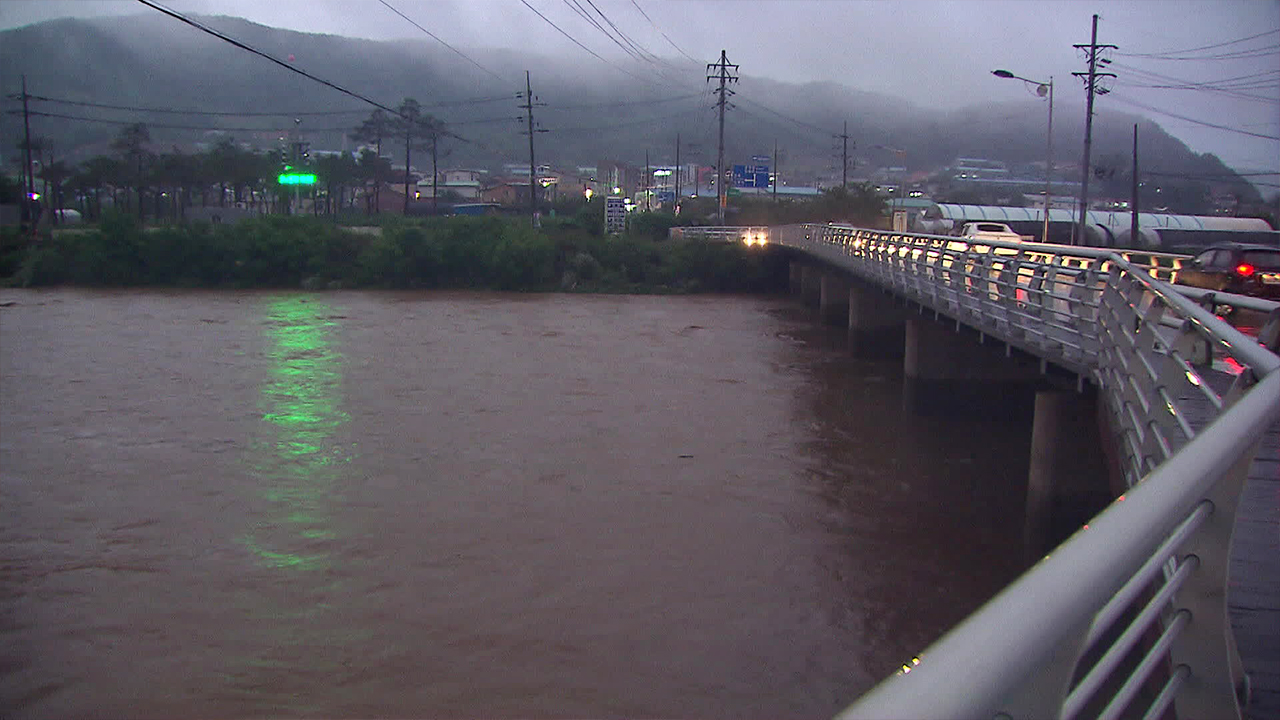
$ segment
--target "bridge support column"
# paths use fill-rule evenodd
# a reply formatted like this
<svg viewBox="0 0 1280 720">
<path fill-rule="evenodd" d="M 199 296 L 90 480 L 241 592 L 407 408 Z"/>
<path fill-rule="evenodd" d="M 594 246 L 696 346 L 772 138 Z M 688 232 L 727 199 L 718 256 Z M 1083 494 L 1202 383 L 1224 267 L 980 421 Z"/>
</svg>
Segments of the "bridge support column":
<svg viewBox="0 0 1280 720">
<path fill-rule="evenodd" d="M 798 295 L 802 293 L 803 287 L 803 264 L 799 261 L 793 260 L 789 262 L 789 290 L 791 294 Z"/>
<path fill-rule="evenodd" d="M 906 308 L 898 304 L 888 295 L 874 288 L 856 282 L 850 285 L 848 295 L 848 341 L 851 354 L 861 359 L 899 359 L 903 357 L 905 338 Z"/>
<path fill-rule="evenodd" d="M 1112 499 L 1100 433 L 1096 391 L 1091 385 L 1083 392 L 1047 390 L 1035 393 L 1033 423 L 1024 520 L 1024 556 L 1028 566 L 1032 565 L 1104 508 Z"/>
<path fill-rule="evenodd" d="M 848 281 L 836 273 L 829 271 L 822 274 L 820 282 L 820 299 L 819 303 L 820 321 L 824 324 L 837 325 L 843 323 L 848 315 L 849 305 Z"/>
<path fill-rule="evenodd" d="M 1040 377 L 1038 364 L 1019 356 L 1007 356 L 1004 344 L 990 339 L 985 344 L 978 342 L 979 337 L 970 330 L 957 331 L 954 324 L 944 324 L 922 316 L 910 316 L 906 322 L 904 357 L 904 408 L 918 414 L 958 414 L 986 417 L 1025 417 L 1030 414 L 1034 400 L 1033 390 Z"/>
<path fill-rule="evenodd" d="M 822 272 L 820 268 L 807 264 L 803 264 L 801 270 L 801 299 L 804 305 L 816 306 L 820 304 L 821 292 L 821 282 Z"/>
</svg>

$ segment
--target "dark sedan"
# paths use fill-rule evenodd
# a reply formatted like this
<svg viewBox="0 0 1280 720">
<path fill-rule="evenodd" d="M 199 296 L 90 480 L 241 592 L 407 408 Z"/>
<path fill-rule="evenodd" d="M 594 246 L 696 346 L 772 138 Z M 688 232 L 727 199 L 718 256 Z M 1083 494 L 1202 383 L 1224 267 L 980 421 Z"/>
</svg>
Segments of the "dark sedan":
<svg viewBox="0 0 1280 720">
<path fill-rule="evenodd" d="M 1280 299 L 1280 248 L 1238 243 L 1220 243 L 1207 248 L 1196 256 L 1178 272 L 1176 281 L 1180 284 L 1250 296 Z"/>
</svg>

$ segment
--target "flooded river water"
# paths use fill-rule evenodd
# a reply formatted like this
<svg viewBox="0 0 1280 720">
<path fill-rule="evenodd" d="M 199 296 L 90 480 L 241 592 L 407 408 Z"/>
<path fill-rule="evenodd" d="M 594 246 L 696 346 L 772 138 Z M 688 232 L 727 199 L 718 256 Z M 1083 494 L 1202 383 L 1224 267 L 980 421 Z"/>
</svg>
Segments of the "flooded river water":
<svg viewBox="0 0 1280 720">
<path fill-rule="evenodd" d="M 913 417 L 901 411 L 899 366 L 848 359 L 839 332 L 823 330 L 791 298 L 385 293 L 2 291 L 0 305 L 0 716 L 18 718 L 161 717 L 589 717 L 814 718 L 832 715 L 989 597 L 1017 573 L 1021 491 L 1029 431 L 1027 422 Z"/>
</svg>

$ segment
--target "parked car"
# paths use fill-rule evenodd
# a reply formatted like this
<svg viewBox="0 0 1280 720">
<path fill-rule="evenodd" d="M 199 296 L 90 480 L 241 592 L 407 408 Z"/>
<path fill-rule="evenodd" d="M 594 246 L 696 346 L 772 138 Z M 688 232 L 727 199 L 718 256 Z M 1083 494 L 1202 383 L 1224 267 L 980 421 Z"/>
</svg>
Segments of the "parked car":
<svg viewBox="0 0 1280 720">
<path fill-rule="evenodd" d="M 990 222 L 972 222 L 964 225 L 961 232 L 961 237 L 969 239 L 984 240 L 1021 241 L 1022 237 L 1005 224 Z"/>
<path fill-rule="evenodd" d="M 1251 296 L 1280 299 L 1280 248 L 1231 242 L 1212 245 L 1196 256 L 1178 272 L 1176 282 L 1185 285 Z"/>
</svg>

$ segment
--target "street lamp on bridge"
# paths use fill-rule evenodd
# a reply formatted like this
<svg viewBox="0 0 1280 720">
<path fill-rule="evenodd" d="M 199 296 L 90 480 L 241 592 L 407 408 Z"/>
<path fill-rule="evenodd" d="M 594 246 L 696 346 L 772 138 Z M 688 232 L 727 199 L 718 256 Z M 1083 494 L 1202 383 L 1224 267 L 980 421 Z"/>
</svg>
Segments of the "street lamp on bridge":
<svg viewBox="0 0 1280 720">
<path fill-rule="evenodd" d="M 1007 70 L 999 69 L 991 71 L 993 75 L 1003 78 L 1016 79 L 1036 86 L 1037 94 L 1041 97 L 1048 97 L 1048 127 L 1047 134 L 1045 199 L 1044 204 L 1044 219 L 1042 235 L 1042 242 L 1049 242 L 1049 219 L 1051 188 L 1052 158 L 1053 89 L 1053 79 L 1051 75 L 1047 83 L 1032 80 L 1018 76 Z M 1074 230 L 1072 236 L 1074 242 Z"/>
</svg>

